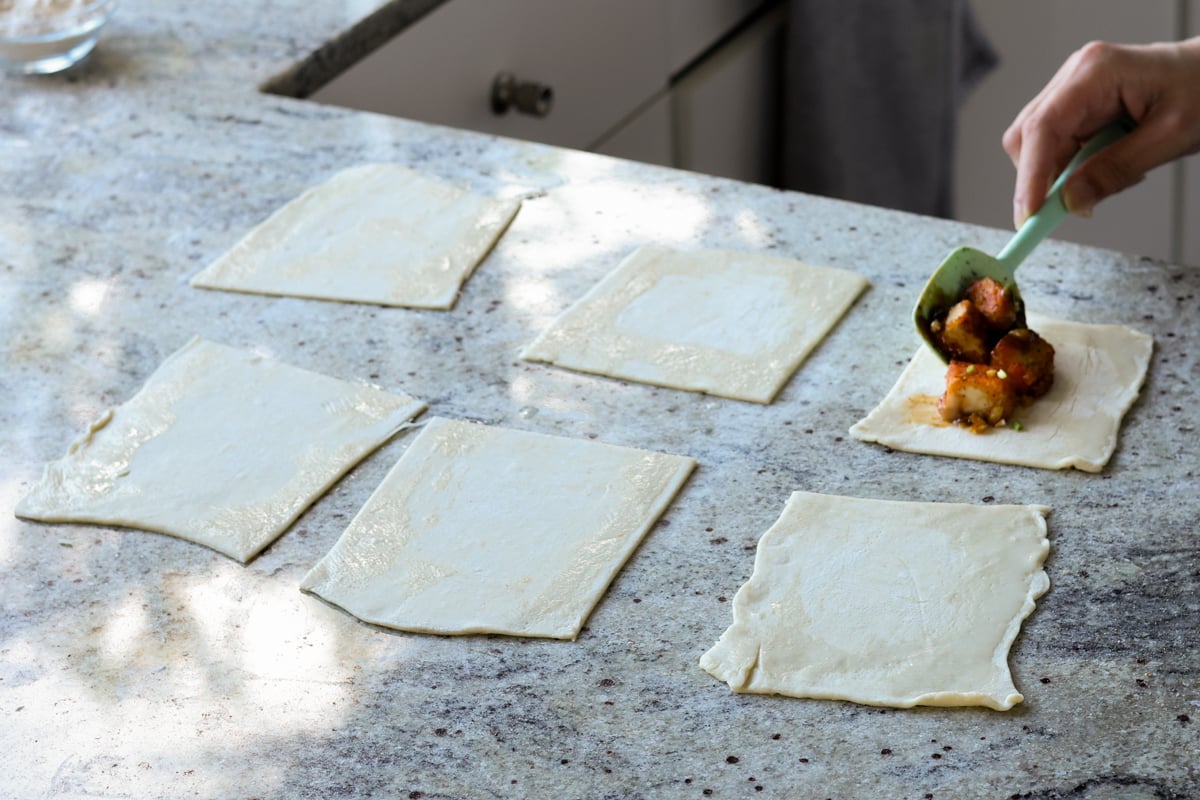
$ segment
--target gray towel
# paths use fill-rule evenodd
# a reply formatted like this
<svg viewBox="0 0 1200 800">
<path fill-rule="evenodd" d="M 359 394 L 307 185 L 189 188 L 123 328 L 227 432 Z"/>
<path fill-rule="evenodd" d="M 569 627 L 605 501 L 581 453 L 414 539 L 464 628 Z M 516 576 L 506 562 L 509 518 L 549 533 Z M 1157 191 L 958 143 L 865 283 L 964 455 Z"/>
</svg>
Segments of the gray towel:
<svg viewBox="0 0 1200 800">
<path fill-rule="evenodd" d="M 966 92 L 996 64 L 996 55 L 979 30 L 965 0 L 790 0 L 785 65 L 782 171 L 785 188 L 944 217 L 953 215 L 952 180 L 957 109 Z"/>
</svg>

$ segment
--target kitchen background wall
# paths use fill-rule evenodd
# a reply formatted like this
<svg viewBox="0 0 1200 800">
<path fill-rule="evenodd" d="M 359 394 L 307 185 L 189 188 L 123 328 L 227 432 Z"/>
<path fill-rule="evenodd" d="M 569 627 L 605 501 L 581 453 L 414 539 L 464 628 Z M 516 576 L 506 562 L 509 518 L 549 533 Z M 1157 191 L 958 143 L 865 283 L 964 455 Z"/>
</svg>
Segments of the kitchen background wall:
<svg viewBox="0 0 1200 800">
<path fill-rule="evenodd" d="M 315 93 L 317 101 L 548 143 L 765 184 L 781 185 L 781 116 L 788 3 L 778 0 L 513 0 L 450 0 Z M 1012 167 L 1000 145 L 1001 134 L 1022 106 L 1035 95 L 1070 53 L 1092 39 L 1131 42 L 1162 41 L 1200 34 L 1200 0 L 971 0 L 978 23 L 1000 57 L 1000 62 L 967 97 L 960 111 L 953 167 L 954 215 L 962 221 L 1011 228 Z M 1055 237 L 1176 262 L 1200 265 L 1200 165 L 1191 158 L 1156 170 L 1142 184 L 1100 205 L 1091 220 L 1069 219 L 1056 232 Z M 552 111 L 543 118 L 513 110 L 495 114 L 489 100 L 500 65 L 520 80 L 548 87 L 553 93 Z"/>
<path fill-rule="evenodd" d="M 1094 39 L 1135 43 L 1172 40 L 1200 34 L 1200 0 L 1004 0 L 974 0 L 973 5 L 982 28 L 1001 58 L 1000 63 L 968 98 L 961 110 L 955 174 L 956 216 L 965 221 L 999 227 L 1010 227 L 1013 169 L 1000 144 L 1002 133 L 1026 102 L 1034 96 L 1074 50 Z M 1153 171 L 1144 182 L 1099 205 L 1092 219 L 1070 218 L 1054 233 L 1054 237 L 1181 263 L 1200 266 L 1200 167 L 1193 157 Z"/>
<path fill-rule="evenodd" d="M 780 59 L 785 18 L 784 3 L 774 0 L 503 0 L 450 0 L 312 95 L 318 101 L 764 183 L 773 183 L 777 172 Z M 543 117 L 511 110 L 497 116 L 489 101 L 499 70 L 553 91 L 551 111 Z"/>
</svg>

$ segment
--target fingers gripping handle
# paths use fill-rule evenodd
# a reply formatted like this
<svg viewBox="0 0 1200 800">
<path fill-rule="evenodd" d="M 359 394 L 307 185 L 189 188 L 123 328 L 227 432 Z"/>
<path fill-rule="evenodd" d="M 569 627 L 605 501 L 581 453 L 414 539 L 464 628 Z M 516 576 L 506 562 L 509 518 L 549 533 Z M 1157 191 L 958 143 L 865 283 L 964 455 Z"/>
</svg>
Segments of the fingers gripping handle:
<svg viewBox="0 0 1200 800">
<path fill-rule="evenodd" d="M 1029 217 L 996 258 L 1012 272 L 1038 244 L 1049 235 L 1068 214 L 1062 195 L 1063 186 L 1075 169 L 1093 155 L 1126 135 L 1132 128 L 1131 123 L 1121 121 L 1107 126 L 1094 135 L 1076 154 L 1055 181 L 1041 207 Z"/>
</svg>

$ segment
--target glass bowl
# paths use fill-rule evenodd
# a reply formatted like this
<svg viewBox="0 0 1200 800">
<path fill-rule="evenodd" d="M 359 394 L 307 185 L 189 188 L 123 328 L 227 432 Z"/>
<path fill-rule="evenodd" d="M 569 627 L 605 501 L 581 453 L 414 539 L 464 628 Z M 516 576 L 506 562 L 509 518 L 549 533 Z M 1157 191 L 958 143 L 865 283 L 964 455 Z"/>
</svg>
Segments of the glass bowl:
<svg viewBox="0 0 1200 800">
<path fill-rule="evenodd" d="M 47 74 L 64 70 L 81 60 L 94 48 L 102 29 L 116 6 L 116 0 L 0 0 L 0 70 L 12 73 Z"/>
</svg>

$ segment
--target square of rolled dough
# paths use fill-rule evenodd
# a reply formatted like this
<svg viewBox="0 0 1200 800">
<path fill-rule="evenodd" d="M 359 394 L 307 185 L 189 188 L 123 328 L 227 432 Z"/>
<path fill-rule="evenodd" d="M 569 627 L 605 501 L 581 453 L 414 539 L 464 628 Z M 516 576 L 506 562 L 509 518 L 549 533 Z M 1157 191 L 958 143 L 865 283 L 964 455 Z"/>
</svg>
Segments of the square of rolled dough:
<svg viewBox="0 0 1200 800">
<path fill-rule="evenodd" d="M 191 279 L 192 286 L 210 289 L 431 309 L 452 308 L 462 284 L 487 254 L 518 212 L 520 200 L 502 200 L 474 195 L 448 183 L 395 164 L 367 164 L 343 170 L 324 183 L 307 190 L 248 233 L 239 243 Z"/>
<path fill-rule="evenodd" d="M 341 476 L 425 409 L 425 404 L 408 396 L 329 377 L 196 337 L 161 363 L 139 392 L 123 404 L 104 413 L 70 448 L 65 457 L 47 465 L 42 478 L 16 508 L 17 517 L 41 521 L 109 524 L 159 532 L 201 544 L 245 563 L 275 539 Z"/>
<path fill-rule="evenodd" d="M 1029 326 L 1055 347 L 1055 380 L 1050 392 L 1013 414 L 1021 427 L 1007 426 L 973 434 L 967 427 L 942 421 L 935 406 L 945 389 L 946 366 L 926 346 L 919 349 L 883 401 L 849 431 L 854 438 L 904 451 L 1050 469 L 1076 468 L 1088 472 L 1100 472 L 1115 450 L 1122 417 L 1135 401 L 1147 372 L 1154 341 L 1150 336 L 1124 326 L 1087 324 L 1029 315 Z"/>
<path fill-rule="evenodd" d="M 444 634 L 496 633 L 522 636 L 573 639 L 617 572 L 684 483 L 696 463 L 692 458 L 433 417 L 425 426 L 333 547 L 304 578 L 300 586 L 365 621 L 400 630 Z"/>
<path fill-rule="evenodd" d="M 980 705 L 1003 711 L 1024 699 L 1014 685 L 1006 659 L 1012 642 L 1050 582 L 1042 568 L 1048 549 L 1044 507 L 1029 505 L 983 506 L 874 500 L 795 492 L 758 545 L 753 574 L 734 596 L 732 624 L 701 660 L 699 666 L 738 692 L 840 700 L 895 707 Z"/>
<path fill-rule="evenodd" d="M 680 250 L 661 247 L 642 247 L 635 251 L 580 300 L 564 312 L 522 352 L 522 358 L 595 374 L 760 403 L 770 403 L 801 363 L 834 326 L 868 284 L 867 279 L 846 270 L 810 265 L 784 258 L 719 250 Z"/>
</svg>

